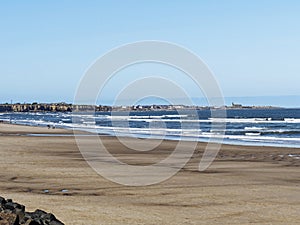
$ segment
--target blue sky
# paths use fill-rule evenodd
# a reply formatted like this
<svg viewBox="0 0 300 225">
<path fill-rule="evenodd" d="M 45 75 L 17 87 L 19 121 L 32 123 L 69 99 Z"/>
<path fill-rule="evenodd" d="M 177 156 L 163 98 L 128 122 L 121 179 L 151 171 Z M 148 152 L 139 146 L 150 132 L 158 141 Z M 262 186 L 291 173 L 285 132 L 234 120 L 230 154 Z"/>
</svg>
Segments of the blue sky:
<svg viewBox="0 0 300 225">
<path fill-rule="evenodd" d="M 237 1 L 216 1 L 212 0 L 194 1 L 130 1 L 29 1 L 0 1 L 0 26 L 1 30 L 0 41 L 0 80 L 1 84 L 0 95 L 0 102 L 30 102 L 34 101 L 45 102 L 72 101 L 81 78 L 93 61 L 111 49 L 130 42 L 145 40 L 161 40 L 176 43 L 189 49 L 201 57 L 214 73 L 225 96 L 230 97 L 238 97 L 237 101 L 243 101 L 243 97 L 248 97 L 256 104 L 255 96 L 293 96 L 289 101 L 287 97 L 279 104 L 300 106 L 300 102 L 294 102 L 300 94 L 299 86 L 300 82 L 300 1 Z M 109 103 L 111 97 L 122 88 L 116 80 L 107 91 L 101 101 Z M 193 97 L 197 97 L 199 91 L 190 89 Z M 189 87 L 189 82 L 181 81 L 181 85 Z"/>
</svg>

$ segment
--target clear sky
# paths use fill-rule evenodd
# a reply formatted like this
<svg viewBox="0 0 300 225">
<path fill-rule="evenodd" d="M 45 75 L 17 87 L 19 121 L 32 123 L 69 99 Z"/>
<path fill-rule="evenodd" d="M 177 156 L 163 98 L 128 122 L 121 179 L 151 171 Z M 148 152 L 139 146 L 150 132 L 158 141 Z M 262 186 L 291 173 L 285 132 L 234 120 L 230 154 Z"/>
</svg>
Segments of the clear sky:
<svg viewBox="0 0 300 225">
<path fill-rule="evenodd" d="M 56 102 L 61 101 L 72 102 L 74 94 L 82 76 L 91 63 L 97 58 L 113 48 L 131 42 L 145 40 L 161 40 L 175 43 L 184 46 L 200 56 L 211 69 L 215 75 L 225 96 L 229 97 L 260 96 L 272 96 L 293 95 L 299 102 L 292 104 L 300 106 L 300 102 L 295 96 L 300 96 L 300 2 L 296 0 L 278 1 L 274 0 L 232 1 L 197 0 L 193 1 L 171 0 L 167 1 L 155 0 L 123 1 L 119 0 L 103 1 L 10 1 L 0 1 L 0 80 L 1 84 L 0 93 L 0 102 L 30 102 L 34 101 L 43 102 Z M 121 88 L 116 82 L 107 92 L 106 96 L 101 100 L 109 102 L 109 96 Z M 192 94 L 197 95 L 195 90 Z"/>
</svg>

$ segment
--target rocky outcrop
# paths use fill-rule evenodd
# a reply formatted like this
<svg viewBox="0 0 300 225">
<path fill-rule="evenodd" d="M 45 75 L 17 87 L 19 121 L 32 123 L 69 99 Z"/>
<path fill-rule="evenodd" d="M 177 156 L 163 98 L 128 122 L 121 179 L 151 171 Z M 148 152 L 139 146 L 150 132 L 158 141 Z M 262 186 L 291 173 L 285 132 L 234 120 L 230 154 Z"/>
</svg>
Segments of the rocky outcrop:
<svg viewBox="0 0 300 225">
<path fill-rule="evenodd" d="M 64 223 L 63 223 L 57 219 L 56 218 L 53 214 L 37 209 L 36 211 L 32 212 L 26 212 L 25 210 L 25 206 L 12 201 L 11 199 L 7 199 L 7 200 L 2 197 L 0 197 L 0 225 L 64 225 Z"/>
</svg>

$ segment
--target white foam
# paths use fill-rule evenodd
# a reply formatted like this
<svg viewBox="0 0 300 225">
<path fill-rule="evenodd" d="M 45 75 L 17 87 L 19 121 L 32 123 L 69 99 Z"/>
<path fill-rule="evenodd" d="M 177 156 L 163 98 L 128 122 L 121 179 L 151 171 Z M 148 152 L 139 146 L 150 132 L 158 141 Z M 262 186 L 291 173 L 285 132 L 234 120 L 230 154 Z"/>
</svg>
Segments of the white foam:
<svg viewBox="0 0 300 225">
<path fill-rule="evenodd" d="M 285 118 L 284 121 L 288 123 L 300 123 L 300 119 L 289 118 Z"/>
<path fill-rule="evenodd" d="M 130 119 L 150 119 L 165 118 L 184 118 L 189 116 L 187 115 L 167 115 L 153 116 L 155 115 L 147 116 L 139 116 L 135 115 L 133 116 L 129 116 Z"/>
<path fill-rule="evenodd" d="M 252 133 L 249 132 L 244 134 L 247 136 L 259 136 L 262 134 L 258 132 L 253 133 L 251 132 Z"/>
<path fill-rule="evenodd" d="M 254 131 L 268 129 L 265 127 L 257 127 L 253 126 L 255 127 L 245 127 L 244 130 L 247 130 Z"/>
<path fill-rule="evenodd" d="M 300 119 L 286 118 L 283 120 L 272 120 L 272 118 L 220 118 L 198 119 L 186 119 L 189 115 L 171 115 L 149 116 L 131 116 L 127 115 L 123 116 L 111 115 L 100 115 L 80 114 L 73 114 L 72 117 L 79 117 L 83 119 L 87 118 L 90 119 L 101 119 L 113 121 L 132 121 L 149 122 L 147 123 L 156 122 L 177 122 L 182 123 L 184 122 L 191 123 L 243 123 L 255 124 L 282 123 L 300 123 Z M 265 129 L 263 128 L 257 127 L 246 127 L 245 130 L 257 129 Z"/>
</svg>

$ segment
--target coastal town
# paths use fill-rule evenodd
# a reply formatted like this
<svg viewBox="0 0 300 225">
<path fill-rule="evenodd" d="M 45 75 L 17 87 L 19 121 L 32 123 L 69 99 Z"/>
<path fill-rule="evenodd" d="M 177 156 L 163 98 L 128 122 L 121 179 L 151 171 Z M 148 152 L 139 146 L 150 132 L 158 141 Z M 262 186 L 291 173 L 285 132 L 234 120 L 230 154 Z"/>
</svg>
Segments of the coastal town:
<svg viewBox="0 0 300 225">
<path fill-rule="evenodd" d="M 39 103 L 35 102 L 33 103 L 8 103 L 0 104 L 0 112 L 56 112 L 89 111 L 107 112 L 112 111 L 148 111 L 171 110 L 175 110 L 194 109 L 199 110 L 220 109 L 253 109 L 264 108 L 262 109 L 271 108 L 277 108 L 279 107 L 267 106 L 245 106 L 241 104 L 237 104 L 233 103 L 229 106 L 217 107 L 206 106 L 202 106 L 172 105 L 144 105 L 122 106 L 118 106 L 96 105 L 75 105 L 68 103 Z"/>
</svg>

